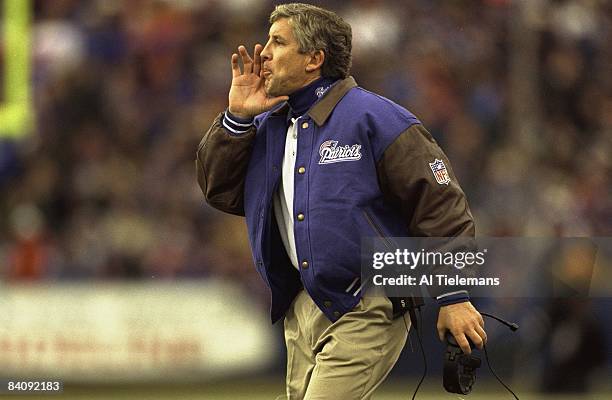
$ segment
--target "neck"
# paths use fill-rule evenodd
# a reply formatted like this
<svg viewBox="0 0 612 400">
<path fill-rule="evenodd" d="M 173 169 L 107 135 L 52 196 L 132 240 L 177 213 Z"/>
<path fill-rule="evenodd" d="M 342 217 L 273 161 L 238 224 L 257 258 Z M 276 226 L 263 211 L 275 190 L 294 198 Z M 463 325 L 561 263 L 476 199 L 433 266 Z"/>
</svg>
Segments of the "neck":
<svg viewBox="0 0 612 400">
<path fill-rule="evenodd" d="M 288 102 L 291 108 L 291 112 L 293 116 L 300 116 L 306 113 L 315 102 L 319 99 L 329 86 L 330 86 L 336 81 L 333 79 L 320 77 L 319 75 L 311 79 L 300 88 L 290 95 Z"/>
</svg>

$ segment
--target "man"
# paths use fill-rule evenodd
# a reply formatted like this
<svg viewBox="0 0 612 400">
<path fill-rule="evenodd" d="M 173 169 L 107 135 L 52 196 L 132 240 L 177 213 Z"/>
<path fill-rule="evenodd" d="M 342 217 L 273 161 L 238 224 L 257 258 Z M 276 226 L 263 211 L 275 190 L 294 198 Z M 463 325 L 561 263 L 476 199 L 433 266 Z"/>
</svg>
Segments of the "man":
<svg viewBox="0 0 612 400">
<path fill-rule="evenodd" d="M 245 217 L 256 267 L 272 293 L 271 315 L 273 323 L 283 317 L 287 350 L 287 395 L 289 399 L 369 399 L 397 361 L 407 335 L 403 318 L 393 318 L 392 303 L 385 297 L 362 296 L 360 278 L 360 241 L 362 236 L 474 236 L 474 225 L 468 205 L 444 154 L 415 116 L 387 99 L 361 89 L 348 74 L 351 62 L 351 27 L 333 12 L 305 4 L 278 5 L 270 17 L 269 39 L 264 48 L 257 43 L 252 59 L 243 45 L 231 59 L 232 78 L 228 109 L 218 116 L 198 147 L 196 164 L 199 183 L 209 204 L 220 210 Z M 466 291 L 437 295 L 440 307 L 437 329 L 441 338 L 450 330 L 466 353 L 470 352 L 467 336 L 480 348 L 486 340 L 482 318 L 469 301 Z M 438 159 L 445 165 L 450 181 L 437 179 L 429 165 Z"/>
</svg>

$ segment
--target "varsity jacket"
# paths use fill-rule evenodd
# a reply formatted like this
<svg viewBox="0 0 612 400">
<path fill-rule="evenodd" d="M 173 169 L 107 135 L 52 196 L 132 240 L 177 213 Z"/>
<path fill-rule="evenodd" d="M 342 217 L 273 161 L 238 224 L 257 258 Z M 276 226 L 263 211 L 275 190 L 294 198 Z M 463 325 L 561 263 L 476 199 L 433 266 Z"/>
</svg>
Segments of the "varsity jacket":
<svg viewBox="0 0 612 400">
<path fill-rule="evenodd" d="M 246 133 L 236 135 L 223 126 L 225 112 L 219 114 L 199 144 L 196 158 L 197 180 L 209 205 L 227 213 L 245 216 L 255 267 L 272 292 L 271 318 L 273 323 L 283 316 L 302 286 L 332 323 L 356 306 L 363 294 L 354 290 L 360 286 L 361 266 L 360 251 L 361 237 L 438 237 L 475 236 L 474 222 L 467 201 L 447 158 L 430 134 L 413 114 L 389 100 L 359 87 L 351 76 L 335 83 L 298 121 L 298 137 L 294 184 L 294 232 L 300 271 L 293 267 L 283 245 L 273 210 L 273 196 L 280 182 L 289 108 L 287 104 L 257 116 Z M 443 296 L 442 304 L 465 301 L 468 295 L 462 292 Z"/>
</svg>

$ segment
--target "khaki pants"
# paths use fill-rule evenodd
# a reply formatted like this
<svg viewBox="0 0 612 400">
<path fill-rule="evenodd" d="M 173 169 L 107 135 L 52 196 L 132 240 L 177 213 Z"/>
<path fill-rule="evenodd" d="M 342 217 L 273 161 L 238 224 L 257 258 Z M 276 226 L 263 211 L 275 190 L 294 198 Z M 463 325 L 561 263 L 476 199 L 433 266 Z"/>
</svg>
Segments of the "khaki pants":
<svg viewBox="0 0 612 400">
<path fill-rule="evenodd" d="M 386 377 L 398 359 L 407 337 L 406 326 L 402 318 L 392 319 L 392 305 L 386 297 L 364 297 L 355 308 L 332 324 L 319 309 L 303 289 L 298 295 L 287 313 L 284 323 L 285 338 L 287 349 L 287 396 L 289 400 L 368 400 Z M 409 318 L 405 316 L 406 322 L 410 328 Z"/>
</svg>

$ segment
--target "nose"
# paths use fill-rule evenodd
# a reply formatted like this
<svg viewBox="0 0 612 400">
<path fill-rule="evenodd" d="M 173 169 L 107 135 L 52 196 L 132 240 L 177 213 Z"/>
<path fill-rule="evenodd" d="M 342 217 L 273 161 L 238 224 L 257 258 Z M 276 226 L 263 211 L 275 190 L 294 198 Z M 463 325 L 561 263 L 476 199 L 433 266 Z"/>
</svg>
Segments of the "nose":
<svg viewBox="0 0 612 400">
<path fill-rule="evenodd" d="M 269 46 L 270 45 L 270 41 L 268 41 L 263 49 L 261 53 L 261 56 L 263 61 L 267 61 L 271 59 L 272 57 Z"/>
</svg>

